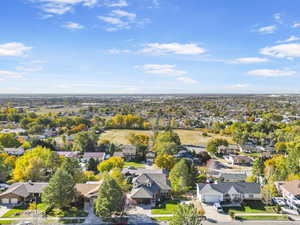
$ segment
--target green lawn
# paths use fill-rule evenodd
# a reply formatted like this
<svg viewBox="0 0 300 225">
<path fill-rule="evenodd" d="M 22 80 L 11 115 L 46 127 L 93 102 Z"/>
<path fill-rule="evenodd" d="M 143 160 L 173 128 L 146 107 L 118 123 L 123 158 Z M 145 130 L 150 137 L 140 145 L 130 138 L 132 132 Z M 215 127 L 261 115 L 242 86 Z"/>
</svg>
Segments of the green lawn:
<svg viewBox="0 0 300 225">
<path fill-rule="evenodd" d="M 172 216 L 168 217 L 151 217 L 152 220 L 157 221 L 170 221 L 172 218 Z"/>
<path fill-rule="evenodd" d="M 174 200 L 170 200 L 170 201 L 165 202 L 167 203 L 162 204 L 161 208 L 153 208 L 151 211 L 152 214 L 173 214 L 175 209 L 176 209 L 178 204 L 179 204 L 179 201 Z"/>
<path fill-rule="evenodd" d="M 144 168 L 145 166 L 145 165 L 140 163 L 134 162 L 125 162 L 124 167 L 127 167 L 132 166 L 138 168 Z"/>
<path fill-rule="evenodd" d="M 271 220 L 284 221 L 288 221 L 289 219 L 287 215 L 278 216 L 274 216 L 270 215 L 271 216 L 263 215 L 261 216 L 239 216 L 235 219 L 248 220 Z"/>
<path fill-rule="evenodd" d="M 273 213 L 273 212 L 270 208 L 265 206 L 261 201 L 247 201 L 249 202 L 245 202 L 241 208 L 231 208 L 228 210 L 229 212 L 240 213 Z"/>
<path fill-rule="evenodd" d="M 0 224 L 11 224 L 17 221 L 7 220 L 2 220 L 1 219 Z"/>
<path fill-rule="evenodd" d="M 12 209 L 10 210 L 1 217 L 4 218 L 12 218 L 21 217 L 19 216 L 15 216 L 16 213 L 21 213 L 25 211 L 24 209 Z M 0 222 L 2 222 L 1 220 Z"/>
</svg>

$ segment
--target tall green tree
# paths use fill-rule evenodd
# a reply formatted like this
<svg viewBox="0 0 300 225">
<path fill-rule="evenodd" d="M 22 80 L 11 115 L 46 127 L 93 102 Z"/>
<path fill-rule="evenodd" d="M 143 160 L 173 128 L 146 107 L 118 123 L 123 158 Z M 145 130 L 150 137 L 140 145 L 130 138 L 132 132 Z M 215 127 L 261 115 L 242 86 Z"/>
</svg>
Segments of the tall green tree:
<svg viewBox="0 0 300 225">
<path fill-rule="evenodd" d="M 170 222 L 170 225 L 201 225 L 202 223 L 202 218 L 195 207 L 192 205 L 178 205 Z"/>
<path fill-rule="evenodd" d="M 190 189 L 191 181 L 191 173 L 190 168 L 187 161 L 184 159 L 182 159 L 178 162 L 177 162 L 171 170 L 170 172 L 169 179 L 171 183 L 172 191 L 176 193 L 181 194 L 186 192 Z"/>
<path fill-rule="evenodd" d="M 74 151 L 87 152 L 92 152 L 96 151 L 97 143 L 97 135 L 94 134 L 90 132 L 79 132 L 75 137 L 73 148 Z"/>
<path fill-rule="evenodd" d="M 42 195 L 42 202 L 46 204 L 51 210 L 51 208 L 55 208 L 64 209 L 70 207 L 71 202 L 74 200 L 75 194 L 75 184 L 72 175 L 71 175 L 62 169 L 61 168 L 56 171 L 56 172 L 50 180 L 49 183 L 48 187 L 46 187 L 44 192 Z"/>
<path fill-rule="evenodd" d="M 95 212 L 97 216 L 101 217 L 105 220 L 109 220 L 113 215 L 119 215 L 123 211 L 124 203 L 124 197 L 123 192 L 121 188 L 115 180 L 107 174 L 104 174 L 103 180 L 99 190 L 98 196 L 95 202 Z"/>
<path fill-rule="evenodd" d="M 81 167 L 78 160 L 74 158 L 64 158 L 60 167 L 63 171 L 65 171 L 71 175 L 73 177 L 74 183 L 82 183 L 84 180 L 84 175 L 81 169 Z"/>
</svg>

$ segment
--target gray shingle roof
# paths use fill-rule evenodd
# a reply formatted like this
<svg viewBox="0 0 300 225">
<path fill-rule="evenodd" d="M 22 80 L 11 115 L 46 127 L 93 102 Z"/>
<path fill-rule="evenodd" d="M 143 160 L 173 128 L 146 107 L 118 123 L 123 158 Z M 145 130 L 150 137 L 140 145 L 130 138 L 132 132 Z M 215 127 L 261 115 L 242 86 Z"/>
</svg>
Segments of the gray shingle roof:
<svg viewBox="0 0 300 225">
<path fill-rule="evenodd" d="M 9 186 L 9 188 L 4 192 L 0 194 L 0 196 L 2 196 L 6 194 L 14 194 L 25 198 L 29 196 L 30 194 L 35 193 L 42 193 L 44 189 L 48 186 L 48 183 L 29 182 L 25 183 L 15 183 Z"/>
<path fill-rule="evenodd" d="M 207 185 L 212 189 L 218 192 L 223 193 L 227 193 L 233 186 L 239 193 L 243 194 L 248 193 L 255 194 L 259 194 L 260 192 L 260 185 L 257 183 L 252 183 L 234 182 L 225 182 L 223 183 L 213 184 L 199 183 L 198 186 L 201 194 L 201 190 Z"/>
</svg>

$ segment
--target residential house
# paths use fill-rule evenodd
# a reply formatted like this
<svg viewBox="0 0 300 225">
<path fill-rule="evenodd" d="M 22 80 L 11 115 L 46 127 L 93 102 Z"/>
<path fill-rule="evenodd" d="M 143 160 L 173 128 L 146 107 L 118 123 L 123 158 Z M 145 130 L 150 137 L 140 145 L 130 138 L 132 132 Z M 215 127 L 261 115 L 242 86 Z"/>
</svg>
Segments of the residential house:
<svg viewBox="0 0 300 225">
<path fill-rule="evenodd" d="M 261 200 L 262 198 L 260 187 L 260 185 L 256 183 L 226 182 L 222 183 L 213 183 L 215 184 L 199 183 L 197 185 L 197 197 L 201 202 L 208 203 L 216 203 L 224 201 L 235 202 L 240 203 L 244 200 Z"/>
<path fill-rule="evenodd" d="M 105 152 L 85 152 L 83 155 L 82 159 L 84 159 L 86 161 L 90 160 L 92 158 L 96 160 L 101 161 L 105 160 L 105 156 L 106 156 Z"/>
<path fill-rule="evenodd" d="M 122 147 L 122 151 L 120 152 L 115 152 L 113 156 L 116 156 L 124 158 L 125 161 L 132 161 L 136 159 L 137 151 L 136 147 L 133 145 L 123 145 Z"/>
<path fill-rule="evenodd" d="M 15 183 L 9 186 L 9 188 L 4 192 L 0 194 L 0 204 L 7 205 L 18 205 L 22 203 L 29 203 L 33 201 L 41 201 L 41 195 L 44 191 L 44 190 L 48 185 L 48 183 L 30 182 L 24 183 Z M 93 201 L 97 198 L 98 191 L 102 183 L 98 182 L 99 183 L 87 184 L 75 184 L 76 197 L 76 201 L 83 202 L 81 203 L 92 205 Z"/>
<path fill-rule="evenodd" d="M 245 182 L 246 177 L 247 179 L 247 174 L 243 172 L 225 172 L 214 170 L 209 170 L 207 173 L 208 176 L 219 180 L 223 182 Z"/>
<path fill-rule="evenodd" d="M 78 158 L 80 153 L 79 151 L 57 151 L 56 153 L 60 156 L 62 156 L 68 158 Z"/>
<path fill-rule="evenodd" d="M 159 201 L 169 198 L 171 193 L 171 187 L 167 178 L 166 174 L 162 173 L 152 173 L 144 173 L 137 177 L 133 180 L 133 188 L 129 197 L 132 202 L 136 204 L 149 204 L 153 205 Z"/>
<path fill-rule="evenodd" d="M 40 199 L 42 191 L 48 186 L 48 183 L 28 182 L 26 183 L 15 183 L 9 186 L 9 188 L 4 192 L 0 194 L 0 203 L 4 204 L 5 205 L 16 205 L 23 202 L 29 202 L 36 199 L 36 198 Z"/>
<path fill-rule="evenodd" d="M 275 182 L 275 185 L 278 191 L 284 198 L 289 207 L 296 210 L 300 210 L 300 180 L 295 180 L 291 181 L 283 181 Z"/>
<path fill-rule="evenodd" d="M 73 144 L 75 138 L 74 135 L 69 135 L 71 136 L 62 135 L 64 136 L 61 136 L 54 138 L 55 145 L 60 149 Z"/>
<path fill-rule="evenodd" d="M 228 146 L 223 145 L 219 146 L 218 145 L 217 153 L 219 154 L 226 155 L 230 154 L 234 154 L 240 151 L 240 146 L 238 145 L 229 144 Z"/>
<path fill-rule="evenodd" d="M 19 156 L 24 154 L 24 149 L 23 147 L 20 147 L 16 148 L 3 148 L 3 151 L 10 155 Z"/>
<path fill-rule="evenodd" d="M 233 165 L 244 165 L 248 166 L 252 164 L 253 160 L 253 159 L 248 156 L 242 155 L 231 155 L 227 156 L 224 156 L 224 159 L 228 162 Z"/>
</svg>

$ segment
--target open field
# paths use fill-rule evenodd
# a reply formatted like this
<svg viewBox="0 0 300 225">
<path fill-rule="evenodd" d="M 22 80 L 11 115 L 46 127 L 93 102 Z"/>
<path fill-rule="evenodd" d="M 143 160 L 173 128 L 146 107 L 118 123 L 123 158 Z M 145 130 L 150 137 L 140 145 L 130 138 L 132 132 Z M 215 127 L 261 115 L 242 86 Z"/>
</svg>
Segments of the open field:
<svg viewBox="0 0 300 225">
<path fill-rule="evenodd" d="M 174 131 L 178 134 L 181 140 L 182 144 L 189 145 L 202 145 L 206 146 L 209 141 L 210 140 L 214 138 L 223 138 L 227 139 L 230 143 L 233 143 L 232 139 L 229 137 L 222 136 L 217 134 L 209 134 L 209 137 L 203 136 L 201 131 L 193 130 L 189 130 L 175 129 Z M 106 133 L 101 134 L 101 139 L 106 139 L 116 144 L 129 144 L 128 140 L 127 136 L 128 137 L 130 133 L 141 134 L 147 135 L 151 137 L 152 135 L 152 131 L 148 130 L 140 130 L 118 129 L 113 129 L 105 132 Z"/>
</svg>

